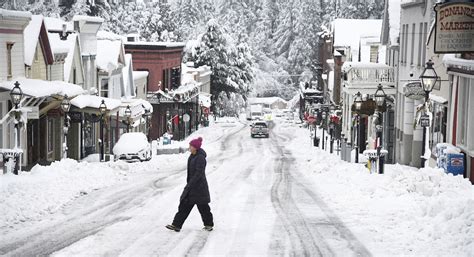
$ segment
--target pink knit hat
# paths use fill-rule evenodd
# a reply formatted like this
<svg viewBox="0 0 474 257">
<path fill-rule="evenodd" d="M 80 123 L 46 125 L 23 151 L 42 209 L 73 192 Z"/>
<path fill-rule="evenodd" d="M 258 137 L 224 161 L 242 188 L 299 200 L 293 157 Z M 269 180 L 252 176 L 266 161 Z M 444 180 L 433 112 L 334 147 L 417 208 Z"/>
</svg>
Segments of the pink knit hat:
<svg viewBox="0 0 474 257">
<path fill-rule="evenodd" d="M 195 148 L 198 149 L 200 149 L 202 144 L 202 139 L 203 141 L 202 137 L 199 137 L 196 139 L 191 140 L 189 144 Z"/>
</svg>

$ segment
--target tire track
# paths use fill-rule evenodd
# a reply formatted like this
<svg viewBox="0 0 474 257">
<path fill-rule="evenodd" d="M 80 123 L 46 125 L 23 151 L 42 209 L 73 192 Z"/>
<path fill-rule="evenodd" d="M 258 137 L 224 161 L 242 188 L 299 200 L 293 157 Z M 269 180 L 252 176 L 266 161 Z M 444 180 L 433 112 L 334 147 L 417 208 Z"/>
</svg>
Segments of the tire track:
<svg viewBox="0 0 474 257">
<path fill-rule="evenodd" d="M 323 222 L 324 226 L 328 227 L 334 237 L 334 233 L 341 239 L 346 242 L 348 250 L 353 254 L 359 256 L 372 256 L 370 252 L 367 249 L 344 224 L 337 216 L 317 194 L 302 182 L 298 176 L 295 176 L 279 166 L 280 167 L 274 171 L 283 175 L 278 178 L 274 185 L 276 189 L 272 191 L 272 196 L 278 197 L 278 188 L 283 185 L 287 187 L 283 192 L 287 199 L 291 198 L 287 206 L 281 205 L 280 210 L 298 210 L 294 214 L 293 211 L 288 219 L 293 219 L 298 223 L 303 225 L 304 231 L 295 231 L 298 233 L 308 234 L 313 235 L 312 240 L 317 239 L 320 244 L 322 252 L 318 252 L 319 255 L 326 256 L 335 255 L 334 251 L 331 248 L 326 242 L 320 232 L 322 226 L 320 222 L 312 222 L 308 225 L 298 208 L 295 201 L 291 197 L 291 184 L 295 185 L 295 190 L 298 190 L 309 196 L 312 201 L 324 214 L 325 219 L 329 222 Z M 283 160 L 288 157 L 285 156 L 292 154 L 287 151 L 274 139 L 272 143 L 278 147 Z M 287 135 L 277 135 L 276 137 L 284 141 L 288 141 L 292 139 Z M 277 206 L 281 203 L 281 199 L 275 199 Z M 291 156 L 289 163 L 295 160 Z M 311 251 L 309 255 L 315 255 Z M 307 256 L 307 252 L 302 253 Z M 292 246 L 296 243 L 292 242 Z M 302 221 L 301 224 L 298 220 Z"/>
</svg>

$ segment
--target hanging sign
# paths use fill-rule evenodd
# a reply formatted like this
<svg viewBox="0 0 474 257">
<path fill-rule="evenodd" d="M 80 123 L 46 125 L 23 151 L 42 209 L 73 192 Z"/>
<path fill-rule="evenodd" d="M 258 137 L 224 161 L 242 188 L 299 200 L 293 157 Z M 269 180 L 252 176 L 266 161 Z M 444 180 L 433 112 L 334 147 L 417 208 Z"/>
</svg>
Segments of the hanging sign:
<svg viewBox="0 0 474 257">
<path fill-rule="evenodd" d="M 430 120 L 428 115 L 424 114 L 422 116 L 421 114 L 420 121 L 421 127 L 429 127 L 430 125 Z"/>
<path fill-rule="evenodd" d="M 470 2 L 452 2 L 454 3 L 437 4 L 435 8 L 436 17 L 434 53 L 453 53 L 474 52 L 474 3 Z"/>
<path fill-rule="evenodd" d="M 417 81 L 415 82 L 411 82 L 405 85 L 403 89 L 404 91 L 404 95 L 408 98 L 414 100 L 419 100 L 424 99 L 426 94 L 421 84 L 421 82 Z"/>
</svg>

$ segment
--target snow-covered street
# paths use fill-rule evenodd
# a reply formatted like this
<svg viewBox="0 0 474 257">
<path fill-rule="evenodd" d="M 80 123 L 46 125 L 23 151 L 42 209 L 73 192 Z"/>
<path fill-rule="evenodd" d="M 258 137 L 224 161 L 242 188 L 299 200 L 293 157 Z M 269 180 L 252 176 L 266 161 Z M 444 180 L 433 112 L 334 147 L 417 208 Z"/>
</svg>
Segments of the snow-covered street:
<svg viewBox="0 0 474 257">
<path fill-rule="evenodd" d="M 149 162 L 128 164 L 123 162 L 93 163 L 78 163 L 72 160 L 65 160 L 48 167 L 35 167 L 31 173 L 24 173 L 20 176 L 4 176 L 0 181 L 0 192 L 3 196 L 0 202 L 0 254 L 10 256 L 52 255 L 57 256 L 164 256 L 204 255 L 259 256 L 289 255 L 298 256 L 472 256 L 474 244 L 474 188 L 466 179 L 445 174 L 439 170 L 428 168 L 423 170 L 397 165 L 388 165 L 385 175 L 369 174 L 363 165 L 343 162 L 337 155 L 331 155 L 312 146 L 308 130 L 276 120 L 268 138 L 251 138 L 248 123 L 228 118 L 196 132 L 189 139 L 200 136 L 204 138 L 203 147 L 208 153 L 206 170 L 211 196 L 211 210 L 214 214 L 215 229 L 211 232 L 203 231 L 199 213 L 195 207 L 179 234 L 163 227 L 171 223 L 179 202 L 179 197 L 186 181 L 186 162 L 188 154 L 158 155 Z"/>
</svg>

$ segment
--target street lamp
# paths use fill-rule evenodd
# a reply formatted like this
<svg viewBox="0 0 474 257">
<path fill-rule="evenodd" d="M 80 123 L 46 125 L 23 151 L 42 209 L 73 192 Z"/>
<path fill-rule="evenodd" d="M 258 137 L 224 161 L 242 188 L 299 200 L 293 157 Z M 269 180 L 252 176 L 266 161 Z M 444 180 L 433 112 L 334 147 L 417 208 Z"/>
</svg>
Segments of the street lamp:
<svg viewBox="0 0 474 257">
<path fill-rule="evenodd" d="M 130 130 L 131 116 L 132 112 L 129 105 L 127 105 L 127 107 L 125 111 L 125 115 L 127 126 L 127 133 L 131 131 Z"/>
<path fill-rule="evenodd" d="M 358 145 L 359 137 L 359 113 L 362 108 L 362 96 L 360 92 L 357 92 L 355 96 L 354 103 L 354 104 L 356 111 L 356 139 L 354 140 L 355 156 L 355 163 L 358 163 L 359 161 L 359 143 Z"/>
<path fill-rule="evenodd" d="M 382 108 L 385 103 L 386 95 L 381 84 L 379 84 L 374 96 L 377 105 L 379 124 L 376 125 L 377 141 L 377 154 L 379 161 L 379 173 L 382 174 L 384 173 L 384 157 L 381 153 L 382 147 L 382 141 L 383 125 L 382 127 L 383 118 L 382 120 L 383 115 L 381 111 Z"/>
<path fill-rule="evenodd" d="M 142 106 L 145 111 L 143 115 L 142 116 L 145 120 L 145 133 L 148 137 L 149 123 L 149 119 L 151 115 L 151 112 L 149 108 L 146 108 L 143 104 Z"/>
<path fill-rule="evenodd" d="M 322 134 L 322 148 L 324 151 L 325 147 L 325 132 L 324 128 L 325 128 L 326 117 L 326 113 L 324 110 L 322 113 L 322 131 L 323 129 Z"/>
<path fill-rule="evenodd" d="M 63 147 L 63 158 L 67 158 L 67 149 L 68 151 L 67 144 L 67 137 L 69 125 L 69 119 L 70 119 L 68 114 L 71 105 L 67 95 L 65 95 L 61 103 L 61 108 L 64 114 L 64 121 L 63 134 L 64 138 Z"/>
<path fill-rule="evenodd" d="M 21 115 L 20 104 L 23 97 L 23 93 L 20 87 L 20 84 L 17 80 L 14 84 L 14 86 L 10 92 L 10 96 L 13 104 L 15 107 L 15 145 L 14 149 L 18 149 L 21 145 L 20 138 L 20 129 L 22 125 L 21 122 Z M 20 154 L 16 154 L 14 155 L 15 159 L 15 165 L 13 173 L 17 175 L 20 168 Z"/>
<path fill-rule="evenodd" d="M 106 113 L 107 109 L 106 105 L 104 100 L 102 100 L 100 105 L 99 107 L 99 111 L 101 116 L 100 123 L 100 135 L 101 139 L 100 146 L 100 161 L 103 162 L 104 160 L 104 134 L 103 130 L 104 124 L 104 117 Z"/>
<path fill-rule="evenodd" d="M 357 93 L 356 93 L 354 101 L 355 109 L 358 111 L 360 111 L 362 106 L 362 96 L 360 92 L 359 92 Z"/>
<path fill-rule="evenodd" d="M 16 109 L 18 109 L 22 98 L 23 98 L 23 93 L 20 87 L 20 85 L 18 81 L 17 81 L 13 84 L 15 85 L 10 92 L 10 96 L 13 104 L 14 104 Z"/>
<path fill-rule="evenodd" d="M 427 127 L 431 127 L 430 126 L 429 116 L 425 113 L 429 112 L 429 108 L 428 103 L 429 99 L 429 95 L 435 85 L 439 79 L 433 67 L 434 63 L 430 60 L 426 63 L 426 67 L 420 76 L 421 83 L 425 92 L 424 113 L 421 117 L 421 124 L 423 128 L 422 152 L 421 157 L 421 168 L 425 167 L 425 163 L 428 158 L 425 158 L 426 147 L 426 143 L 427 139 L 426 140 Z"/>
</svg>

